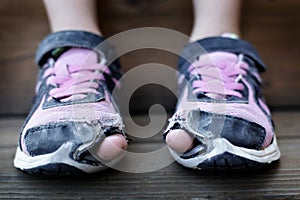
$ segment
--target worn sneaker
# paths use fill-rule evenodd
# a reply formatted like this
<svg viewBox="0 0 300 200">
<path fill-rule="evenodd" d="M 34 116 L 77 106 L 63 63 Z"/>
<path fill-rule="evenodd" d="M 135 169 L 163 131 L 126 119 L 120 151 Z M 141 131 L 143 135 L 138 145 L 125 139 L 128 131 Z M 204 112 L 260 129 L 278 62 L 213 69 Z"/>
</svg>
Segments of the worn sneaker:
<svg viewBox="0 0 300 200">
<path fill-rule="evenodd" d="M 192 43 L 183 50 L 180 68 L 182 74 L 179 79 L 179 83 L 181 90 L 181 95 L 178 102 L 175 114 L 169 120 L 169 125 L 164 134 L 167 143 L 172 156 L 182 165 L 191 168 L 209 170 L 213 170 L 259 168 L 280 158 L 280 152 L 277 144 L 270 112 L 266 104 L 262 95 L 261 85 L 262 81 L 259 72 L 265 69 L 264 65 L 251 45 L 245 41 L 236 39 L 218 37 L 214 38 L 209 38 Z M 180 143 L 190 143 L 183 145 L 186 151 L 180 152 Z"/>
<path fill-rule="evenodd" d="M 112 67 L 107 67 L 105 57 L 99 55 L 95 52 L 87 49 L 79 48 L 75 48 L 63 49 L 57 49 L 52 52 L 53 56 L 48 59 L 48 62 L 41 67 L 36 88 L 36 97 L 34 105 L 25 122 L 22 128 L 19 143 L 14 161 L 14 166 L 19 169 L 27 173 L 50 175 L 69 175 L 81 173 L 91 173 L 99 171 L 116 162 L 120 159 L 127 145 L 123 131 L 123 123 L 109 91 L 117 82 L 112 73 L 120 73 L 116 71 L 112 72 Z M 111 145 L 115 152 L 104 152 L 103 148 L 110 148 Z M 107 158 L 99 157 L 99 155 L 107 156 Z"/>
</svg>

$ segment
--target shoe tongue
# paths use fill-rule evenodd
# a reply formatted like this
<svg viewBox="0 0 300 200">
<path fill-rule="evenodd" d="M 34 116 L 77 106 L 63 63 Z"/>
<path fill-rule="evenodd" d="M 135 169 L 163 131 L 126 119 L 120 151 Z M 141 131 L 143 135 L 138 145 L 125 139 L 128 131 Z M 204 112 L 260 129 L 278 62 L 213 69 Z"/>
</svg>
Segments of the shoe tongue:
<svg viewBox="0 0 300 200">
<path fill-rule="evenodd" d="M 211 98 L 211 99 L 218 100 L 226 100 L 226 95 L 218 94 L 210 93 L 206 93 L 208 94 L 204 94 L 207 96 Z"/>
<path fill-rule="evenodd" d="M 72 48 L 61 54 L 55 63 L 54 68 L 57 76 L 69 76 L 70 72 L 69 74 L 68 66 L 79 66 L 82 68 L 89 65 L 94 64 L 98 62 L 98 58 L 97 53 L 88 49 L 80 48 Z"/>
<path fill-rule="evenodd" d="M 228 70 L 227 68 L 234 63 L 238 62 L 238 58 L 235 54 L 227 52 L 214 52 L 206 55 L 202 57 L 200 57 L 200 63 L 203 63 L 208 64 L 216 67 L 211 69 L 210 73 L 215 76 L 220 80 L 211 80 L 211 78 L 204 78 L 204 81 L 207 81 L 207 85 L 213 92 L 213 90 L 218 91 L 223 91 L 224 89 L 224 85 L 222 83 L 222 79 L 221 74 L 223 70 Z M 224 93 L 225 94 L 212 93 L 208 92 L 205 94 L 206 96 L 216 100 L 225 100 L 227 95 L 226 95 L 224 90 Z M 219 82 L 219 84 L 215 84 L 215 82 Z"/>
<path fill-rule="evenodd" d="M 233 54 L 234 53 L 224 52 L 212 52 L 214 53 L 210 53 L 202 57 L 200 57 L 200 62 L 203 63 L 210 64 L 217 67 L 221 69 L 225 69 L 227 68 L 229 63 L 235 63 L 239 60 L 238 59 L 237 55 Z"/>
</svg>

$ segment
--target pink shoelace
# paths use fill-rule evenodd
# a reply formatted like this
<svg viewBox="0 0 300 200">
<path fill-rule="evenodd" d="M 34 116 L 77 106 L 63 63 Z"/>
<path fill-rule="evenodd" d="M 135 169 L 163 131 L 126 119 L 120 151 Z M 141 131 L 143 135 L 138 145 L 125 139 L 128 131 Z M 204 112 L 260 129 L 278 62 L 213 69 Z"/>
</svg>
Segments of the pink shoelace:
<svg viewBox="0 0 300 200">
<path fill-rule="evenodd" d="M 44 74 L 44 78 L 48 76 L 47 83 L 56 87 L 50 90 L 50 96 L 57 100 L 64 102 L 85 98 L 89 93 L 98 94 L 97 88 L 99 87 L 98 81 L 105 81 L 104 74 L 111 74 L 107 66 L 103 65 L 99 63 L 94 63 L 96 64 L 91 64 L 82 66 L 78 65 L 69 65 L 61 66 L 58 68 L 50 67 L 46 70 Z M 117 85 L 118 81 L 113 78 L 113 80 Z"/>
<path fill-rule="evenodd" d="M 233 54 L 226 53 L 220 53 L 215 53 L 216 62 L 214 59 L 210 60 L 209 53 L 207 56 L 196 61 L 191 65 L 189 66 L 188 71 L 190 74 L 190 78 L 196 77 L 194 81 L 192 81 L 193 93 L 195 95 L 202 93 L 212 98 L 219 99 L 224 99 L 228 95 L 235 96 L 241 98 L 243 97 L 239 91 L 241 91 L 244 89 L 244 85 L 239 82 L 243 76 L 247 74 L 248 67 L 247 63 L 243 61 L 243 55 L 241 54 L 237 56 Z M 232 58 L 230 60 L 223 59 L 220 61 L 218 57 L 226 56 L 226 54 Z"/>
</svg>

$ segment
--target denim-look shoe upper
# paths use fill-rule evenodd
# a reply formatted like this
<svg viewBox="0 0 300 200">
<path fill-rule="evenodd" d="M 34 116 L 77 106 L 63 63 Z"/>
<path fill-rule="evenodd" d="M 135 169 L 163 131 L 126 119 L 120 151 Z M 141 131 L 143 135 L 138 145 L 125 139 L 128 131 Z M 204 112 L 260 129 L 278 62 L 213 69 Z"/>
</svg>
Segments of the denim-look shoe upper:
<svg viewBox="0 0 300 200">
<path fill-rule="evenodd" d="M 198 41 L 187 46 L 183 51 L 182 57 L 179 68 L 182 74 L 178 80 L 180 87 L 181 94 L 177 105 L 176 112 L 170 120 L 170 124 L 165 133 L 165 136 L 171 129 L 183 129 L 192 134 L 202 146 L 209 148 L 215 138 L 225 138 L 235 146 L 259 150 L 268 146 L 272 141 L 274 133 L 270 112 L 263 99 L 261 88 L 261 80 L 259 72 L 265 68 L 253 47 L 245 41 L 227 38 L 216 37 L 218 38 L 210 38 Z"/>
</svg>

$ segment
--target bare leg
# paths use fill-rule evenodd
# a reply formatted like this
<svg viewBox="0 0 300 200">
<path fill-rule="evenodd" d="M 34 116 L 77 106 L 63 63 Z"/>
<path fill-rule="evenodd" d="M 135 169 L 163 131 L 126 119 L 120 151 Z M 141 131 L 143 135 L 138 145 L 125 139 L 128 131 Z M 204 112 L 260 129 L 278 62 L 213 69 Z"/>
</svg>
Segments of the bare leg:
<svg viewBox="0 0 300 200">
<path fill-rule="evenodd" d="M 44 0 L 44 2 L 48 15 L 52 32 L 62 31 L 69 30 L 75 30 L 86 31 L 91 32 L 95 34 L 102 35 L 100 30 L 98 26 L 97 14 L 96 9 L 96 0 Z M 121 134 L 116 134 L 106 137 L 100 145 L 97 152 L 98 156 L 105 160 L 110 160 L 115 158 L 122 154 L 127 147 L 127 141 Z"/>
<path fill-rule="evenodd" d="M 240 30 L 239 25 L 240 19 L 240 10 L 241 0 L 193 0 L 194 10 L 194 19 L 195 17 L 194 25 L 189 42 L 193 42 L 207 37 L 219 36 L 223 33 L 228 32 L 240 35 Z M 176 129 L 169 132 L 166 138 L 166 142 L 170 148 L 182 154 L 193 147 L 193 138 L 185 131 L 180 129 Z"/>
<path fill-rule="evenodd" d="M 97 14 L 96 9 L 96 0 L 44 0 L 44 2 L 47 12 L 52 32 L 62 31 L 67 30 L 79 30 L 91 32 L 100 35 L 102 35 L 98 26 Z"/>
<path fill-rule="evenodd" d="M 194 10 L 194 24 L 192 32 L 190 39 L 191 42 L 207 37 L 218 36 L 225 32 L 230 32 L 240 36 L 240 29 L 239 25 L 240 21 L 240 9 L 241 1 L 239 0 L 197 0 L 193 0 Z"/>
</svg>

